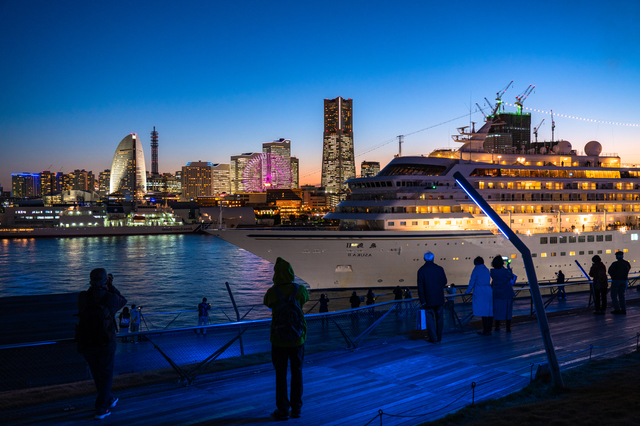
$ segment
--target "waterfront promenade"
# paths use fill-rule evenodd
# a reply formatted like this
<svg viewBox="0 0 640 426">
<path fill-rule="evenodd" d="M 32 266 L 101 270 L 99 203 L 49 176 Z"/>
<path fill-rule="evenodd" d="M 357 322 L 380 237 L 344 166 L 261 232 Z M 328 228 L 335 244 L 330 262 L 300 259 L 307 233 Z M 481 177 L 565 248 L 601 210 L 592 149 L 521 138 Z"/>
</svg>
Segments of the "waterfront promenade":
<svg viewBox="0 0 640 426">
<path fill-rule="evenodd" d="M 377 340 L 358 350 L 323 352 L 307 355 L 304 370 L 304 405 L 301 419 L 290 419 L 288 424 L 311 425 L 364 425 L 375 418 L 373 424 L 381 424 L 377 417 L 382 409 L 382 425 L 413 425 L 440 417 L 475 401 L 503 396 L 518 390 L 530 383 L 530 375 L 546 358 L 535 318 L 522 318 L 514 324 L 512 333 L 506 333 L 504 329 L 488 337 L 478 336 L 474 327 L 445 334 L 442 344 L 435 345 L 401 336 Z M 270 363 L 212 374 L 199 376 L 191 387 L 159 386 L 126 391 L 118 394 L 121 400 L 111 416 L 103 420 L 103 424 L 154 425 L 254 425 L 271 424 L 269 417 L 274 408 L 274 375 Z M 570 310 L 549 313 L 549 319 L 553 340 L 563 369 L 586 362 L 590 355 L 589 346 L 594 345 L 593 356 L 613 356 L 636 349 L 636 336 L 640 329 L 640 299 L 630 300 L 627 316 L 595 315 L 586 306 L 588 294 L 572 295 L 569 301 L 553 301 L 550 312 L 563 305 Z M 12 412 L 4 423 L 12 425 L 41 424 L 71 425 L 96 424 L 92 417 L 93 396 L 74 399 Z M 638 295 L 634 288 L 628 291 L 630 298 Z M 628 342 L 606 348 L 601 347 L 624 342 Z M 473 396 L 472 383 L 476 384 Z"/>
</svg>

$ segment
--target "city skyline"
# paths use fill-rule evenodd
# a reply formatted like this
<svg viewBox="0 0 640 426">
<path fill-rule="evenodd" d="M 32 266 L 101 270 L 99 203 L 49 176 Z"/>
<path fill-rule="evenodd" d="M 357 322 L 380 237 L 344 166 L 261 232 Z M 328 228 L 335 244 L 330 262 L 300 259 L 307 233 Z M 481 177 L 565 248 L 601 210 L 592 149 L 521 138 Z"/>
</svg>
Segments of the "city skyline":
<svg viewBox="0 0 640 426">
<path fill-rule="evenodd" d="M 508 111 L 515 111 L 515 97 L 533 83 L 537 87 L 524 103 L 526 112 L 532 112 L 532 127 L 546 119 L 539 132 L 539 140 L 551 139 L 551 108 L 556 122 L 555 139 L 568 139 L 579 152 L 589 140 L 600 140 L 606 153 L 618 152 L 624 163 L 640 164 L 640 153 L 636 148 L 640 133 L 636 101 L 640 95 L 639 3 L 629 0 L 606 6 L 597 2 L 565 3 L 541 2 L 532 7 L 511 2 L 494 2 L 491 8 L 471 2 L 453 5 L 412 2 L 399 6 L 391 2 L 349 2 L 302 5 L 294 2 L 235 4 L 196 2 L 181 6 L 164 1 L 117 5 L 100 5 L 81 2 L 9 1 L 0 3 L 0 53 L 8 65 L 0 70 L 0 185 L 9 191 L 12 173 L 87 169 L 97 175 L 109 167 L 114 147 L 124 134 L 137 133 L 144 148 L 146 167 L 152 169 L 149 133 L 155 128 L 160 133 L 159 172 L 174 173 L 192 159 L 228 164 L 232 155 L 259 150 L 259 144 L 283 138 L 291 140 L 291 155 L 299 159 L 300 184 L 321 184 L 323 100 L 341 97 L 355 99 L 357 111 L 353 122 L 355 162 L 378 161 L 383 168 L 399 150 L 396 136 L 405 134 L 402 155 L 425 155 L 436 148 L 460 146 L 450 139 L 457 127 L 482 122 L 482 113 L 467 114 L 514 79 L 514 85 L 504 95 Z M 349 21 L 335 37 L 327 37 L 327 28 L 347 16 Z"/>
</svg>

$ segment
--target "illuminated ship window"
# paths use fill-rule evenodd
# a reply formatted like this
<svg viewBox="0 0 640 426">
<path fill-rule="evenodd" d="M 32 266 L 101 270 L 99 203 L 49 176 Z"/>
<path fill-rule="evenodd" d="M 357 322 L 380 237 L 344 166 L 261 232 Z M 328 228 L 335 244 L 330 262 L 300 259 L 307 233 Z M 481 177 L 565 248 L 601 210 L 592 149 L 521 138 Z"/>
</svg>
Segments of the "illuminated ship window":
<svg viewBox="0 0 640 426">
<path fill-rule="evenodd" d="M 541 253 L 541 257 L 546 258 L 547 257 L 547 253 Z"/>
<path fill-rule="evenodd" d="M 512 254 L 510 255 L 511 259 L 513 259 L 517 258 L 517 254 Z"/>
<path fill-rule="evenodd" d="M 628 249 L 623 249 L 622 251 L 625 253 L 629 252 L 628 251 Z"/>
<path fill-rule="evenodd" d="M 631 234 L 631 240 L 633 241 L 637 241 L 638 239 L 638 234 Z"/>
<path fill-rule="evenodd" d="M 400 226 L 406 226 L 406 221 L 401 221 L 400 224 Z"/>
<path fill-rule="evenodd" d="M 569 256 L 575 256 L 575 252 L 574 251 L 570 251 L 569 254 Z"/>
<path fill-rule="evenodd" d="M 551 252 L 551 257 L 555 257 L 556 256 L 556 252 Z"/>
<path fill-rule="evenodd" d="M 607 249 L 606 252 L 606 254 L 611 254 L 612 250 L 611 249 Z"/>
</svg>

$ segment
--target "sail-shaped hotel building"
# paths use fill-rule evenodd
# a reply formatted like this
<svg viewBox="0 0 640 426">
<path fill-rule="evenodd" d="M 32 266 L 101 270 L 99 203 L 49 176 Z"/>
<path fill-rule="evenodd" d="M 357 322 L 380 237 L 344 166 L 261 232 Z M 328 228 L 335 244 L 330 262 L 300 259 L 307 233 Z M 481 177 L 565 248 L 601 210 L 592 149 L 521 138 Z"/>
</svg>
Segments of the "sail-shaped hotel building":
<svg viewBox="0 0 640 426">
<path fill-rule="evenodd" d="M 125 201 L 142 200 L 146 191 L 146 169 L 142 145 L 136 133 L 131 133 L 120 142 L 114 154 L 111 168 L 110 193 L 116 195 L 120 195 Z"/>
</svg>

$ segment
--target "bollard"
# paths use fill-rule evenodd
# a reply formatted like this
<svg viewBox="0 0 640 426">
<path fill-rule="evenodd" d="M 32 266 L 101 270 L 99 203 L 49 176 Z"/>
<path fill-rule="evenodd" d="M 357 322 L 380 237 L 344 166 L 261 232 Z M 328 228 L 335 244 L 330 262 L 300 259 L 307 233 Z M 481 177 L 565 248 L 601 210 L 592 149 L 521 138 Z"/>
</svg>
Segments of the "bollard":
<svg viewBox="0 0 640 426">
<path fill-rule="evenodd" d="M 471 383 L 472 393 L 472 405 L 476 404 L 475 403 L 475 391 L 476 383 L 474 382 Z"/>
</svg>

